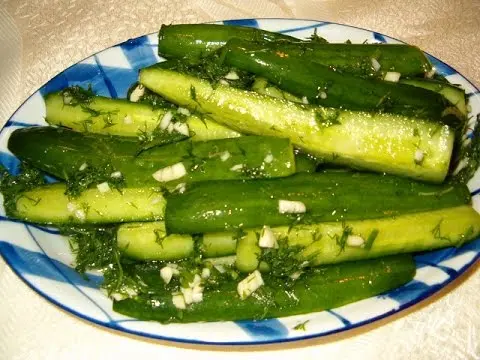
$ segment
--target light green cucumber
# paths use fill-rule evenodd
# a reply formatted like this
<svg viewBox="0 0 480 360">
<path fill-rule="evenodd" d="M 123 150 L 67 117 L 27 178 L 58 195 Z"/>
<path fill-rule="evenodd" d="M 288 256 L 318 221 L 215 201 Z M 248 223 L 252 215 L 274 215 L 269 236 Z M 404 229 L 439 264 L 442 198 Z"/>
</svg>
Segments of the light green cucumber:
<svg viewBox="0 0 480 360">
<path fill-rule="evenodd" d="M 289 101 L 221 85 L 214 88 L 207 81 L 159 67 L 150 67 L 140 71 L 140 82 L 169 100 L 183 106 L 203 112 L 216 121 L 242 132 L 290 138 L 293 144 L 306 152 L 334 163 L 410 177 L 433 182 L 442 182 L 447 173 L 454 142 L 454 131 L 444 124 L 400 115 L 341 110 L 297 104 Z M 195 98 L 192 98 L 191 88 L 195 88 Z"/>
</svg>

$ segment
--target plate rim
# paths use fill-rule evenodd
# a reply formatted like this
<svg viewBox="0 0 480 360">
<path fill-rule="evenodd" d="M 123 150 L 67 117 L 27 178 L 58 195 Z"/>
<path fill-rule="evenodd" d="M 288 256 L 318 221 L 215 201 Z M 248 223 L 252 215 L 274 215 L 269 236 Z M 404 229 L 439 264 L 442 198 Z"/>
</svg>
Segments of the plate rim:
<svg viewBox="0 0 480 360">
<path fill-rule="evenodd" d="M 342 327 L 319 333 L 315 333 L 293 337 L 272 339 L 252 339 L 248 341 L 223 341 L 219 342 L 181 338 L 159 335 L 137 330 L 112 325 L 108 322 L 103 322 L 71 308 L 56 300 L 36 286 L 20 273 L 0 247 L 0 255 L 12 271 L 22 282 L 48 302 L 59 308 L 69 315 L 98 326 L 102 328 L 137 336 L 143 340 L 148 339 L 159 340 L 182 344 L 217 346 L 244 346 L 269 345 L 294 342 L 324 337 L 339 333 L 344 333 L 390 317 L 393 322 L 392 315 L 397 314 L 404 316 L 404 311 L 417 305 L 423 305 L 427 299 L 440 292 L 459 278 L 464 276 L 470 269 L 474 269 L 475 265 L 480 259 L 480 252 L 476 253 L 470 261 L 459 269 L 445 281 L 440 284 L 433 285 L 423 294 L 410 301 L 384 313 L 350 325 L 346 328 Z M 307 28 L 314 28 L 324 24 L 338 25 L 381 35 L 404 44 L 409 44 L 404 41 L 380 32 L 344 23 L 316 19 L 296 18 L 261 17 L 248 18 L 226 19 L 200 23 L 196 24 L 221 23 L 228 21 L 257 20 L 296 22 L 294 21 L 305 21 L 318 22 L 312 25 Z M 12 119 L 23 106 L 43 87 L 57 76 L 87 59 L 102 52 L 140 38 L 156 34 L 157 31 L 125 40 L 106 47 L 79 60 L 65 68 L 51 77 L 26 98 L 10 116 L 0 129 L 0 136 L 12 123 Z M 433 55 L 420 49 L 425 54 L 452 69 L 475 89 L 473 96 L 479 96 L 480 90 L 472 81 L 452 66 Z M 39 245 L 40 250 L 44 253 L 50 263 L 56 268 L 51 259 L 45 252 L 43 248 Z M 467 279 L 479 269 L 477 269 L 464 279 Z M 21 221 L 19 222 L 27 226 L 31 224 Z M 449 289 L 443 296 L 453 289 Z M 220 26 L 229 26 L 223 24 Z"/>
</svg>

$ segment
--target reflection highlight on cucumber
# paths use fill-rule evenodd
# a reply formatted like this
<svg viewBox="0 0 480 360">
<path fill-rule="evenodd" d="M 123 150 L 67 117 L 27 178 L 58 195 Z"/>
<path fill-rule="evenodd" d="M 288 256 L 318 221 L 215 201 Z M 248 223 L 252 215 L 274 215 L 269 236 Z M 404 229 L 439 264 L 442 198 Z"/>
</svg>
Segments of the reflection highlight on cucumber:
<svg viewBox="0 0 480 360">
<path fill-rule="evenodd" d="M 131 86 L 127 99 L 112 99 L 95 95 L 90 88 L 71 87 L 45 96 L 48 123 L 53 126 L 14 130 L 7 147 L 23 162 L 22 172 L 16 178 L 4 171 L 0 185 L 8 215 L 25 221 L 58 226 L 68 238 L 76 257 L 76 270 L 101 269 L 105 277 L 103 287 L 113 300 L 113 310 L 136 318 L 164 322 L 182 322 L 259 319 L 309 313 L 329 309 L 389 291 L 410 281 L 416 273 L 412 253 L 465 244 L 480 235 L 480 215 L 474 210 L 466 183 L 478 166 L 474 159 L 466 165 L 459 159 L 478 151 L 478 135 L 463 149 L 460 142 L 467 123 L 467 104 L 464 91 L 435 74 L 421 50 L 409 45 L 330 44 L 316 35 L 304 40 L 256 29 L 213 25 L 163 25 L 159 33 L 159 52 L 167 61 L 140 70 L 138 82 Z M 59 179 L 58 184 L 44 184 L 44 172 Z"/>
</svg>

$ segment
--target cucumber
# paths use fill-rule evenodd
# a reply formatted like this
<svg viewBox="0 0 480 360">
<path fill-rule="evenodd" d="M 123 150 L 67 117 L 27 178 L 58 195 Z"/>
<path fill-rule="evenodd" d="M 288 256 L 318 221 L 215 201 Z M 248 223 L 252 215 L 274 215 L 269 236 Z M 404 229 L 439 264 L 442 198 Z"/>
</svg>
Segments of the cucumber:
<svg viewBox="0 0 480 360">
<path fill-rule="evenodd" d="M 133 137 L 137 138 L 143 134 L 149 134 L 159 127 L 161 121 L 167 112 L 178 117 L 176 107 L 153 107 L 149 104 L 133 102 L 123 99 L 115 99 L 93 95 L 87 103 L 65 104 L 63 92 L 57 92 L 45 95 L 46 115 L 46 121 L 50 124 L 64 127 L 81 132 L 88 132 L 109 135 L 115 135 Z M 224 138 L 239 137 L 239 133 L 224 126 L 207 119 L 203 119 L 195 115 L 181 117 L 188 127 L 190 137 L 194 141 L 201 141 Z M 160 135 L 164 144 L 178 141 L 186 137 L 175 131 L 170 132 L 166 131 Z"/>
<path fill-rule="evenodd" d="M 109 165 L 116 171 L 120 171 L 128 187 L 160 186 L 160 182 L 152 176 L 159 170 L 175 164 L 182 163 L 187 173 L 178 181 L 185 182 L 216 179 L 233 179 L 265 177 L 287 176 L 295 172 L 295 165 L 293 149 L 288 139 L 248 136 L 231 139 L 214 140 L 203 142 L 184 141 L 149 149 L 136 156 L 138 143 L 126 137 L 111 137 L 88 134 L 81 134 L 70 130 L 50 127 L 36 127 L 15 130 L 9 139 L 8 147 L 19 158 L 59 178 L 68 179 L 79 173 L 83 164 L 87 164 L 91 169 L 100 170 Z M 265 161 L 266 157 L 272 158 L 270 162 Z"/>
<path fill-rule="evenodd" d="M 467 204 L 471 201 L 467 186 L 460 184 L 449 184 L 437 185 L 415 182 L 409 179 L 365 173 L 325 171 L 321 173 L 309 174 L 297 174 L 288 178 L 239 181 L 213 181 L 193 184 L 182 194 L 172 194 L 168 196 L 165 221 L 168 233 L 201 233 L 231 231 L 241 227 L 246 229 L 260 227 L 264 225 L 277 226 L 295 224 L 299 215 L 303 223 L 314 223 L 328 221 L 354 220 L 396 216 L 407 213 L 427 211 Z M 279 214 L 279 200 L 300 201 L 306 205 L 306 214 Z"/>
<path fill-rule="evenodd" d="M 169 100 L 176 103 L 204 113 L 216 121 L 242 132 L 291 138 L 293 144 L 304 151 L 328 162 L 395 174 L 433 182 L 442 182 L 447 173 L 455 137 L 454 131 L 445 125 L 425 120 L 390 114 L 376 114 L 302 105 L 256 93 L 219 85 L 214 89 L 207 81 L 154 66 L 140 71 L 140 82 L 150 89 L 160 94 Z M 192 99 L 191 88 L 195 88 L 195 95 Z"/>
<path fill-rule="evenodd" d="M 287 239 L 288 245 L 292 246 L 296 245 L 300 246 L 298 256 L 300 260 L 307 260 L 311 266 L 369 259 L 396 254 L 426 251 L 453 246 L 458 247 L 480 236 L 480 215 L 470 206 L 464 205 L 455 207 L 390 217 L 352 221 L 318 223 L 314 224 L 302 224 L 291 227 L 285 226 L 272 228 L 273 232 L 278 239 Z M 236 264 L 239 271 L 250 272 L 258 268 L 258 262 L 251 261 L 249 254 L 237 250 Z M 252 238 L 257 230 L 247 230 L 245 239 Z M 261 252 L 257 244 L 253 242 L 250 246 L 250 251 Z"/>
<path fill-rule="evenodd" d="M 213 52 L 224 45 L 230 38 L 241 38 L 249 40 L 266 41 L 299 41 L 289 36 L 276 33 L 248 27 L 232 26 L 226 26 L 210 24 L 180 24 L 176 25 L 162 25 L 159 32 L 158 54 L 167 58 L 180 58 L 187 57 L 193 59 L 201 57 Z"/>
<path fill-rule="evenodd" d="M 327 66 L 339 72 L 355 74 L 359 76 L 374 77 L 382 77 L 387 72 L 398 72 L 404 77 L 422 76 L 431 70 L 432 66 L 425 54 L 418 48 L 414 46 L 401 44 L 356 44 L 334 43 L 298 43 L 277 43 L 269 44 L 272 50 L 281 51 L 292 56 L 300 57 L 305 60 Z M 380 66 L 379 70 L 374 69 L 372 59 L 377 60 Z"/>
<path fill-rule="evenodd" d="M 465 91 L 461 87 L 442 81 L 427 79 L 411 78 L 413 79 L 401 79 L 400 82 L 401 83 L 426 89 L 439 93 L 443 96 L 458 109 L 463 116 L 467 116 L 468 114 L 467 104 Z"/>
<path fill-rule="evenodd" d="M 301 56 L 307 60 L 329 66 L 343 72 L 347 72 L 365 76 L 374 76 L 387 71 L 395 71 L 400 73 L 404 76 L 421 76 L 431 70 L 432 66 L 423 52 L 414 46 L 399 44 L 361 44 L 325 43 L 309 42 L 277 33 L 250 28 L 231 26 L 222 26 L 206 24 L 199 24 L 191 25 L 184 24 L 180 25 L 162 25 L 159 34 L 159 54 L 167 58 L 197 58 L 213 52 L 226 44 L 230 40 L 234 38 L 263 43 L 276 42 L 271 46 L 276 46 L 279 50 Z M 372 58 L 376 59 L 381 65 L 380 71 L 376 72 L 372 65 Z"/>
<path fill-rule="evenodd" d="M 249 232 L 238 240 L 236 250 L 236 260 L 235 264 L 237 269 L 243 272 L 247 272 L 251 269 L 256 269 L 259 265 L 259 258 L 261 254 L 261 250 L 258 246 L 258 240 L 255 232 Z"/>
<path fill-rule="evenodd" d="M 235 234 L 227 233 L 209 233 L 207 234 L 203 234 L 200 243 L 199 249 L 203 256 L 209 258 L 223 257 L 225 256 L 234 254 L 236 250 L 237 242 Z"/>
<path fill-rule="evenodd" d="M 235 39 L 228 42 L 222 50 L 222 59 L 225 64 L 265 78 L 282 89 L 301 98 L 307 99 L 309 103 L 344 109 L 393 113 L 436 120 L 442 119 L 446 110 L 451 104 L 438 93 L 421 88 L 375 79 L 361 78 L 351 74 L 335 71 L 326 66 L 309 61 L 309 59 L 290 52 L 277 44 L 261 44 Z"/>
<path fill-rule="evenodd" d="M 176 322 L 186 323 L 200 321 L 229 321 L 249 319 L 259 319 L 288 316 L 313 312 L 334 308 L 366 298 L 377 295 L 400 286 L 412 280 L 415 273 L 415 264 L 410 256 L 400 256 L 328 266 L 312 270 L 303 276 L 288 287 L 283 279 L 277 279 L 263 275 L 265 285 L 256 291 L 262 296 L 251 296 L 241 301 L 237 291 L 237 284 L 233 282 L 227 282 L 210 291 L 205 289 L 202 302 L 192 304 L 184 310 L 180 311 L 172 304 L 172 295 L 167 291 L 159 291 L 154 294 L 142 294 L 132 298 L 113 302 L 113 310 L 122 314 L 143 320 L 155 320 L 163 323 Z"/>
<path fill-rule="evenodd" d="M 144 223 L 129 223 L 120 225 L 117 231 L 117 243 L 119 248 L 123 253 L 127 257 L 138 260 L 159 260 L 166 261 L 179 260 L 191 256 L 194 252 L 194 242 L 191 236 L 174 234 L 166 236 L 164 222 L 146 222 Z"/>
<path fill-rule="evenodd" d="M 303 257 L 308 258 L 313 255 L 312 265 L 316 265 L 380 257 L 392 254 L 396 254 L 426 251 L 452 246 L 459 247 L 465 243 L 477 238 L 480 234 L 480 215 L 469 205 L 412 214 L 408 214 L 392 218 L 378 219 L 351 222 L 340 223 L 318 224 L 318 227 L 313 226 L 308 230 L 325 235 L 322 239 L 311 244 L 302 253 Z M 347 226 L 351 228 L 352 234 L 362 237 L 366 243 L 374 230 L 378 231 L 370 248 L 345 246 L 343 252 L 335 240 L 343 234 Z M 304 229 L 300 229 L 292 236 L 311 236 L 311 232 L 307 235 Z"/>
<path fill-rule="evenodd" d="M 103 194 L 96 188 L 86 190 L 78 197 L 73 199 L 65 195 L 66 189 L 65 184 L 56 183 L 39 187 L 19 194 L 16 201 L 16 208 L 8 215 L 25 221 L 48 224 L 85 223 L 114 223 L 138 221 L 153 221 L 163 219 L 165 207 L 165 201 L 162 194 L 147 188 L 126 188 L 120 192 L 114 189 Z"/>
<path fill-rule="evenodd" d="M 139 260 L 178 260 L 195 255 L 194 254 L 195 245 L 192 236 L 181 234 L 166 234 L 165 225 L 163 221 L 147 222 L 128 223 L 120 225 L 117 232 L 117 242 L 119 247 L 127 257 Z M 205 258 L 216 258 L 225 256 L 235 254 L 237 242 L 235 235 L 232 233 L 210 233 L 199 236 L 197 247 L 201 255 Z"/>
</svg>

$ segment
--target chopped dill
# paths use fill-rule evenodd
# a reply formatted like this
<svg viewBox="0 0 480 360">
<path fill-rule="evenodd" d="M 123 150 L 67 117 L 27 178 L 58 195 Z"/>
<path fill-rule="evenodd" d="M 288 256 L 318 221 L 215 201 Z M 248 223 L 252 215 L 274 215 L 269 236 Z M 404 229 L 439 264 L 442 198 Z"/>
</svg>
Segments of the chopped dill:
<svg viewBox="0 0 480 360">
<path fill-rule="evenodd" d="M 268 248 L 263 250 L 259 258 L 260 262 L 264 262 L 268 264 L 270 268 L 269 274 L 275 277 L 289 277 L 304 267 L 303 264 L 304 260 L 299 257 L 299 254 L 302 249 L 302 247 L 298 245 L 290 246 L 288 243 L 288 237 L 285 237 L 278 239 L 278 248 Z"/>
<path fill-rule="evenodd" d="M 125 185 L 125 180 L 123 177 L 117 178 L 112 178 L 111 174 L 117 171 L 115 169 L 110 163 L 106 163 L 102 166 L 88 166 L 83 170 L 79 170 L 70 174 L 66 174 L 66 183 L 67 187 L 66 191 L 66 195 L 73 197 L 77 197 L 84 191 L 91 186 L 106 182 L 111 186 L 120 191 Z"/>
<path fill-rule="evenodd" d="M 172 143 L 187 139 L 188 137 L 175 131 L 171 132 L 171 133 L 166 130 L 160 128 L 160 120 L 159 123 L 150 133 L 147 129 L 147 125 L 145 124 L 143 129 L 139 129 L 137 133 L 137 137 L 139 141 L 139 147 L 136 153 L 137 156 L 144 151 L 150 149 L 154 147 L 161 146 Z M 181 114 L 176 115 L 178 118 Z"/>
<path fill-rule="evenodd" d="M 457 155 L 452 163 L 455 166 L 452 168 L 453 172 L 450 181 L 462 183 L 466 184 L 473 176 L 477 170 L 480 164 L 480 114 L 478 114 L 476 121 L 475 126 L 470 136 L 471 139 L 468 145 L 465 145 L 460 148 Z M 463 168 L 457 171 L 454 169 L 462 163 L 464 164 Z"/>
<path fill-rule="evenodd" d="M 373 229 L 369 235 L 366 242 L 365 241 L 364 249 L 369 250 L 373 247 L 372 246 L 378 235 L 379 231 L 378 229 Z"/>
<path fill-rule="evenodd" d="M 154 231 L 155 237 L 155 242 L 163 248 L 163 242 L 167 236 L 167 234 L 163 231 L 159 229 L 155 229 Z"/>
<path fill-rule="evenodd" d="M 342 226 L 342 233 L 340 236 L 336 233 L 333 237 L 335 240 L 336 244 L 339 248 L 339 250 L 337 256 L 341 254 L 340 253 L 344 251 L 347 243 L 348 236 L 350 236 L 351 235 L 353 230 L 350 226 L 347 226 L 343 221 Z"/>
<path fill-rule="evenodd" d="M 306 324 L 310 321 L 308 320 L 305 321 L 296 325 L 293 329 L 299 331 L 306 331 Z"/>
<path fill-rule="evenodd" d="M 441 233 L 441 225 L 443 221 L 443 219 L 441 219 L 437 225 L 433 228 L 431 232 L 435 239 L 449 242 L 450 243 L 452 242 L 451 238 L 447 236 L 443 236 Z"/>
<path fill-rule="evenodd" d="M 87 89 L 85 89 L 79 86 L 72 86 L 65 89 L 61 91 L 61 95 L 63 96 L 64 104 L 73 106 L 80 105 L 90 104 L 96 96 L 90 84 Z"/>
<path fill-rule="evenodd" d="M 16 203 L 18 199 L 22 194 L 24 192 L 45 184 L 44 174 L 39 170 L 25 163 L 21 163 L 18 175 L 11 175 L 6 168 L 0 165 L 0 191 L 3 195 L 4 199 L 4 207 L 7 215 L 14 214 L 16 209 Z M 34 204 L 38 204 L 41 199 L 31 199 Z"/>
<path fill-rule="evenodd" d="M 317 34 L 317 27 L 316 29 L 315 27 L 314 32 L 307 40 L 313 43 L 322 44 L 327 44 L 329 43 L 326 39 L 322 37 Z"/>
<path fill-rule="evenodd" d="M 340 112 L 337 110 L 331 111 L 333 110 L 322 108 L 318 109 L 320 110 L 315 111 L 315 120 L 318 125 L 322 127 L 327 128 L 336 125 L 341 125 L 341 123 L 338 119 Z"/>
<path fill-rule="evenodd" d="M 196 90 L 194 86 L 192 84 L 190 87 L 190 96 L 192 100 L 197 101 L 196 92 Z"/>
</svg>

